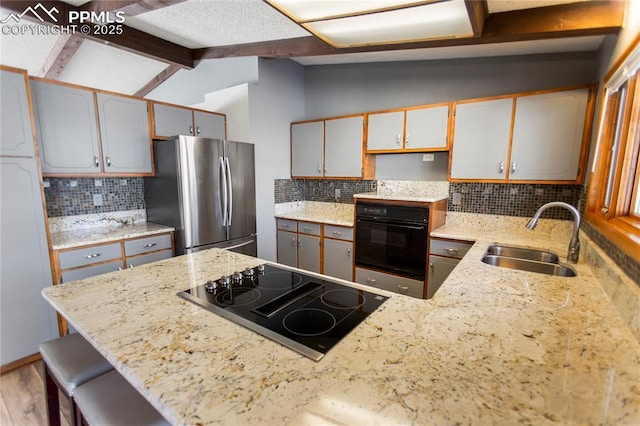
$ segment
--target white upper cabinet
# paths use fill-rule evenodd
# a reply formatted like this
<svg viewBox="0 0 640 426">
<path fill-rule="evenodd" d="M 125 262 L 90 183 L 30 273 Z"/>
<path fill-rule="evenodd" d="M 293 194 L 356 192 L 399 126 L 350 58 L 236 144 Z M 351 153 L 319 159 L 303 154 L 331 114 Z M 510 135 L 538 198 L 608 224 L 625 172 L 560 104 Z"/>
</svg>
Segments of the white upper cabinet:
<svg viewBox="0 0 640 426">
<path fill-rule="evenodd" d="M 214 139 L 226 139 L 226 120 L 224 115 L 199 111 L 193 111 L 195 129 L 195 133 L 197 136 Z"/>
<path fill-rule="evenodd" d="M 166 138 L 177 135 L 193 135 L 193 120 L 192 111 L 188 109 L 179 107 L 155 103 L 154 104 L 154 121 L 155 125 L 154 132 L 154 136 Z"/>
<path fill-rule="evenodd" d="M 309 177 L 319 177 L 323 176 L 323 167 L 324 121 L 316 121 L 318 122 L 296 123 L 291 125 L 291 173 L 292 177 L 296 176 Z"/>
<path fill-rule="evenodd" d="M 325 127 L 325 177 L 358 177 L 362 176 L 362 168 L 364 116 L 354 117 L 326 120 Z"/>
<path fill-rule="evenodd" d="M 448 131 L 449 105 L 441 105 L 430 107 L 407 110 L 406 115 L 405 149 L 437 149 L 446 150 L 448 147 Z"/>
<path fill-rule="evenodd" d="M 101 93 L 96 93 L 99 116 L 103 156 L 103 161 L 105 172 L 112 173 L 152 173 L 151 158 L 151 144 L 148 117 L 147 102 L 143 100 Z"/>
<path fill-rule="evenodd" d="M 513 104 L 514 100 L 510 98 L 476 101 L 465 103 L 458 103 L 455 108 L 455 121 L 450 173 L 452 179 L 504 179 L 508 160 L 508 152 Z"/>
<path fill-rule="evenodd" d="M 191 135 L 214 139 L 226 139 L 226 117 L 224 114 L 212 113 L 176 106 L 158 103 L 153 103 L 154 117 L 154 137 L 163 138 L 167 138 L 178 135 Z"/>
<path fill-rule="evenodd" d="M 1 103 L 0 110 L 2 113 L 2 124 L 0 130 L 0 155 L 34 157 L 34 144 L 30 116 L 27 92 L 27 85 L 26 74 L 4 70 L 0 70 L 0 97 Z"/>
<path fill-rule="evenodd" d="M 367 151 L 401 150 L 403 148 L 404 128 L 404 111 L 393 111 L 395 112 L 374 113 L 368 114 Z"/>
<path fill-rule="evenodd" d="M 368 120 L 367 143 L 367 152 L 443 151 L 448 149 L 448 138 L 449 104 L 439 104 L 438 105 L 410 108 L 395 111 L 371 113 L 367 114 Z"/>
<path fill-rule="evenodd" d="M 94 96 L 93 91 L 36 81 L 32 81 L 31 86 L 36 128 L 40 150 L 42 173 L 90 174 L 101 173 L 101 159 L 99 147 L 98 131 L 94 103 Z"/>
<path fill-rule="evenodd" d="M 587 107 L 589 96 L 589 88 L 582 89 L 517 97 L 509 173 L 509 180 L 538 180 L 573 181 L 578 179 Z"/>
</svg>

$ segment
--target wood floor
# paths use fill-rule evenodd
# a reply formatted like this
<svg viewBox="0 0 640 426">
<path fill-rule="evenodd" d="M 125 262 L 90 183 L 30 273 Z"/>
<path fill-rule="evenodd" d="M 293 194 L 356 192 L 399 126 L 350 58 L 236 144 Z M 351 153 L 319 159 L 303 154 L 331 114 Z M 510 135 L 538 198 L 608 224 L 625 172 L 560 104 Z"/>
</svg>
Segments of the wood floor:
<svg viewBox="0 0 640 426">
<path fill-rule="evenodd" d="M 44 375 L 42 362 L 39 361 L 0 375 L 0 426 L 40 426 L 47 425 L 46 405 L 44 387 Z M 69 401 L 60 393 L 61 417 L 63 426 L 69 426 Z"/>
</svg>

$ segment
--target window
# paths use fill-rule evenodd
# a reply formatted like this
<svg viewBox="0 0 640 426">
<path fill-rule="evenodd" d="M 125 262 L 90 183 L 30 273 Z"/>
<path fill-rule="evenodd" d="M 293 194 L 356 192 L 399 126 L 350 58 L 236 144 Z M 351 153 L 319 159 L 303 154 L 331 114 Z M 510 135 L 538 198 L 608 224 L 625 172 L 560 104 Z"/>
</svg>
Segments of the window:
<svg viewBox="0 0 640 426">
<path fill-rule="evenodd" d="M 640 39 L 637 39 L 605 78 L 605 82 L 595 156 L 591 174 L 585 215 L 587 221 L 606 237 L 637 261 L 640 261 L 640 83 L 639 79 L 640 61 Z"/>
</svg>

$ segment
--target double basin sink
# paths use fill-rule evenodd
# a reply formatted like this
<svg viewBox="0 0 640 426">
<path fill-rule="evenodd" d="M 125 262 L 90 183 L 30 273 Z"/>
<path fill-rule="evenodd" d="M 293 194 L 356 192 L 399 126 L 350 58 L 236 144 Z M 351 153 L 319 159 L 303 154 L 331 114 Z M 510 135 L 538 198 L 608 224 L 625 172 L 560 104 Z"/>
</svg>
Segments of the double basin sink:
<svg viewBox="0 0 640 426">
<path fill-rule="evenodd" d="M 550 251 L 493 244 L 488 249 L 481 261 L 490 265 L 526 271 L 566 277 L 573 277 L 577 276 L 577 272 L 570 266 L 559 263 L 559 259 L 558 255 Z"/>
</svg>

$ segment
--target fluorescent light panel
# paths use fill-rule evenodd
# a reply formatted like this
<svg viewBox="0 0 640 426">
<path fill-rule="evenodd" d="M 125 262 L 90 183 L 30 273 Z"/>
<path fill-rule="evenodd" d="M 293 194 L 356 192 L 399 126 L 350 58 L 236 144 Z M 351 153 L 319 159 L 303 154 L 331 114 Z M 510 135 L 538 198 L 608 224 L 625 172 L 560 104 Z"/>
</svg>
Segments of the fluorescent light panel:
<svg viewBox="0 0 640 426">
<path fill-rule="evenodd" d="M 444 38 L 471 37 L 473 33 L 464 0 L 454 0 L 435 2 L 420 2 L 404 0 L 342 1 L 324 0 L 326 1 L 285 0 L 281 1 L 269 0 L 275 6 L 305 28 L 335 47 L 345 47 L 419 41 Z M 403 6 L 404 8 L 388 10 L 390 8 Z"/>
</svg>

